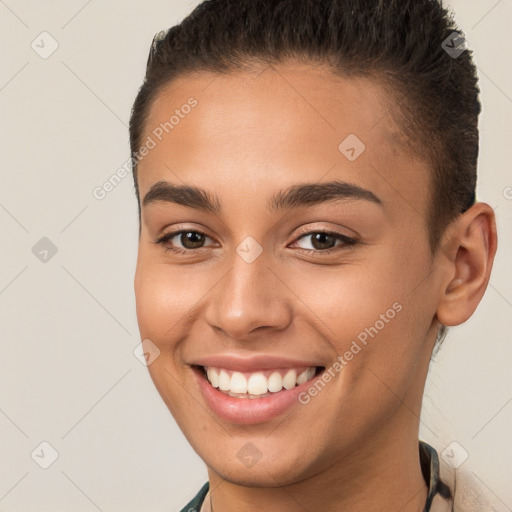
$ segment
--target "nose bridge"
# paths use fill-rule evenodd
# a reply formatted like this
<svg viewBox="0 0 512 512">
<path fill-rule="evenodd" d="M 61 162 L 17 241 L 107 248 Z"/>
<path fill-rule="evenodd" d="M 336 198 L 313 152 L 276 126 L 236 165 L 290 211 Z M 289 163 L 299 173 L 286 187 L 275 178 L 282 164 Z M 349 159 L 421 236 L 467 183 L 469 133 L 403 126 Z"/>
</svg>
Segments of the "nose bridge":
<svg viewBox="0 0 512 512">
<path fill-rule="evenodd" d="M 214 295 L 209 303 L 206 315 L 206 319 L 212 328 L 221 329 L 226 335 L 235 339 L 246 339 L 252 332 L 261 327 L 265 327 L 270 330 L 275 329 L 281 329 L 287 326 L 291 319 L 291 309 L 283 289 L 279 281 L 270 268 L 272 264 L 269 257 L 259 248 L 255 245 L 255 241 L 246 239 L 237 247 L 236 252 L 233 256 L 231 269 L 215 289 Z"/>
</svg>

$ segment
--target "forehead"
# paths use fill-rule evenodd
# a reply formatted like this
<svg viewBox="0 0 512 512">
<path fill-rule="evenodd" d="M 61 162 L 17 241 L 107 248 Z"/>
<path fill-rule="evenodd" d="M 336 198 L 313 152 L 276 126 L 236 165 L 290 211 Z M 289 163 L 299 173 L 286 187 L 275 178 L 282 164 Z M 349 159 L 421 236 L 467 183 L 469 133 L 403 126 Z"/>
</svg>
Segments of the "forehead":
<svg viewBox="0 0 512 512">
<path fill-rule="evenodd" d="M 212 189 L 239 185 L 241 190 L 247 190 L 247 200 L 260 190 L 288 185 L 298 182 L 340 179 L 373 189 L 385 197 L 390 195 L 409 196 L 418 202 L 418 193 L 429 187 L 427 165 L 410 153 L 405 143 L 405 138 L 393 119 L 392 113 L 397 107 L 396 97 L 376 79 L 334 76 L 328 69 L 295 63 L 224 74 L 210 73 L 187 74 L 176 79 L 161 91 L 152 105 L 146 120 L 143 141 L 158 134 L 156 145 L 139 164 L 139 188 L 142 196 L 158 180 L 181 181 Z M 195 103 L 193 109 L 182 106 Z"/>
</svg>

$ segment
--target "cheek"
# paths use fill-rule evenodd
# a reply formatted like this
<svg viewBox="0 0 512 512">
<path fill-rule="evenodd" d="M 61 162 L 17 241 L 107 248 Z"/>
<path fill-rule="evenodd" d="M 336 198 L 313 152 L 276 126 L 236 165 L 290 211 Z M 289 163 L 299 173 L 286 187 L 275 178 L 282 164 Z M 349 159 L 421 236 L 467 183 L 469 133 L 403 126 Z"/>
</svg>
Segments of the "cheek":
<svg viewBox="0 0 512 512">
<path fill-rule="evenodd" d="M 378 256 L 334 268 L 310 266 L 307 272 L 290 274 L 285 278 L 303 305 L 306 318 L 313 323 L 324 339 L 328 341 L 337 357 L 342 356 L 347 364 L 344 370 L 345 382 L 356 387 L 356 381 L 362 378 L 363 366 L 390 384 L 390 388 L 398 390 L 403 389 L 411 378 L 415 363 L 420 354 L 435 311 L 429 304 L 427 275 L 429 271 L 428 259 L 412 247 L 397 247 L 392 249 L 372 250 Z M 412 266 L 409 261 L 416 261 Z"/>
<path fill-rule="evenodd" d="M 174 339 L 178 338 L 186 323 L 190 322 L 190 315 L 193 310 L 193 306 L 199 302 L 204 294 L 204 284 L 194 284 L 202 282 L 178 267 L 172 269 L 166 264 L 151 262 L 139 258 L 135 280 L 135 293 L 137 317 L 141 336 L 152 339 L 159 343 L 169 343 Z"/>
<path fill-rule="evenodd" d="M 384 320 L 395 320 L 397 306 L 393 309 L 395 303 L 403 304 L 403 283 L 397 282 L 391 264 L 383 258 L 370 264 L 366 262 L 357 262 L 335 267 L 310 267 L 302 273 L 290 273 L 285 279 L 299 299 L 297 306 L 303 305 L 306 317 L 315 320 L 319 330 L 341 350 L 348 339 L 352 339 L 379 320 L 381 315 L 388 314 Z"/>
<path fill-rule="evenodd" d="M 179 421 L 187 407 L 183 400 L 184 395 L 183 390 L 182 377 L 176 355 L 179 351 L 180 341 L 186 334 L 183 322 L 187 321 L 187 315 L 195 301 L 199 300 L 198 292 L 191 286 L 185 284 L 186 278 L 176 270 L 171 271 L 170 267 L 152 260 L 144 255 L 139 254 L 134 284 L 137 317 L 141 340 L 148 339 L 157 346 L 160 351 L 159 355 L 147 368 L 154 385 L 174 417 Z"/>
</svg>

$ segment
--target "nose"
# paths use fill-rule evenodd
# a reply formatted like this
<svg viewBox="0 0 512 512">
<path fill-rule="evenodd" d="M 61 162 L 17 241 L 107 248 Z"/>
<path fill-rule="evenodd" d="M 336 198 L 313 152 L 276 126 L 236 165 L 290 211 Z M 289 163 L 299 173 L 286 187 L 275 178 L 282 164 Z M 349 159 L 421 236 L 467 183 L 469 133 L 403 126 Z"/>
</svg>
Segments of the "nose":
<svg viewBox="0 0 512 512">
<path fill-rule="evenodd" d="M 290 324 L 292 317 L 292 305 L 290 301 L 291 293 L 278 277 L 267 259 L 262 255 L 250 264 L 236 254 L 231 269 L 212 291 L 214 291 L 208 304 L 205 315 L 207 323 L 216 331 L 221 332 L 226 336 L 235 340 L 246 341 L 263 334 L 269 335 L 273 332 L 284 329 Z"/>
</svg>

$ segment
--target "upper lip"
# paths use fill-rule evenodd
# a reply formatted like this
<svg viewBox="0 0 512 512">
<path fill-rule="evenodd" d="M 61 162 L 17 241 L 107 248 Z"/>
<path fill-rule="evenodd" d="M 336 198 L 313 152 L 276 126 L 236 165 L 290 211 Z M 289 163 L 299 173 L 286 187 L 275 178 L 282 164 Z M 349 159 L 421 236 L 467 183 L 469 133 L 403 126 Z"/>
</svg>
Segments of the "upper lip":
<svg viewBox="0 0 512 512">
<path fill-rule="evenodd" d="M 251 372 L 262 370 L 266 370 L 282 368 L 314 367 L 323 366 L 308 359 L 308 361 L 273 355 L 261 354 L 255 355 L 248 357 L 243 357 L 231 354 L 218 354 L 197 359 L 192 364 L 197 366 L 222 368 L 234 371 Z"/>
</svg>

